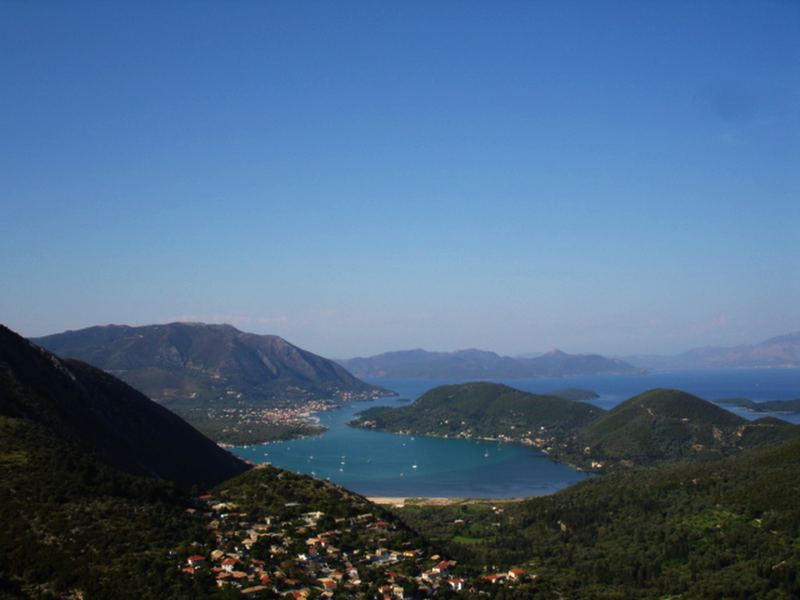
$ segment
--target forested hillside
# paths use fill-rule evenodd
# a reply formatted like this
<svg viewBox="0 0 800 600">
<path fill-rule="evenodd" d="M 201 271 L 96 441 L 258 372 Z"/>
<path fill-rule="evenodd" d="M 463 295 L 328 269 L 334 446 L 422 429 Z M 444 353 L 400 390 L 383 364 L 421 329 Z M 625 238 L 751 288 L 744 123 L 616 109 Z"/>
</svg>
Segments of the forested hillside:
<svg viewBox="0 0 800 600">
<path fill-rule="evenodd" d="M 516 597 L 524 598 L 536 592 L 547 598 L 643 598 L 666 597 L 707 598 L 796 598 L 800 589 L 800 440 L 794 440 L 778 447 L 747 453 L 715 462 L 636 470 L 586 480 L 552 496 L 532 499 L 494 509 L 491 504 L 464 504 L 446 507 L 412 507 L 398 511 L 407 523 L 446 548 L 455 558 L 475 564 L 502 565 L 523 564 L 540 578 Z"/>
</svg>

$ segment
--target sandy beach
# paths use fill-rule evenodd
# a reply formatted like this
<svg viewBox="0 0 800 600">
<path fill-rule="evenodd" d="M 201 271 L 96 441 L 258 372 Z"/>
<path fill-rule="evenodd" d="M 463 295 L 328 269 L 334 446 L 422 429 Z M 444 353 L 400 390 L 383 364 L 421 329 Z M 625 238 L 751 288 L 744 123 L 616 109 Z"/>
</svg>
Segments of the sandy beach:
<svg viewBox="0 0 800 600">
<path fill-rule="evenodd" d="M 516 498 L 495 499 L 483 498 L 466 498 L 460 497 L 456 498 L 436 497 L 368 497 L 367 499 L 375 504 L 384 505 L 391 505 L 397 507 L 402 507 L 407 505 L 422 506 L 442 506 L 463 503 L 480 503 L 503 504 L 518 502 L 522 499 Z"/>
<path fill-rule="evenodd" d="M 367 499 L 376 504 L 382 505 L 405 506 L 406 504 L 413 505 L 446 505 L 458 503 L 467 500 L 464 498 L 431 498 L 409 497 L 369 497 Z"/>
</svg>

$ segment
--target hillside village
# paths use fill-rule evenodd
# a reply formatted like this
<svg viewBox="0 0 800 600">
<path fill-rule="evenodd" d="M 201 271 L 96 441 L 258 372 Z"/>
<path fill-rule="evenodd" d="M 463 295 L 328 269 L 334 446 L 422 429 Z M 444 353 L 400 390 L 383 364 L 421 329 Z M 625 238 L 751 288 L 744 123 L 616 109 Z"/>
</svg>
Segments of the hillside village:
<svg viewBox="0 0 800 600">
<path fill-rule="evenodd" d="M 178 566 L 187 576 L 213 579 L 219 588 L 238 591 L 247 598 L 276 597 L 295 598 L 374 597 L 395 600 L 436 596 L 442 591 L 457 592 L 508 586 L 537 579 L 518 568 L 502 572 L 470 573 L 454 561 L 411 545 L 394 524 L 372 512 L 363 512 L 350 517 L 332 517 L 320 511 L 307 511 L 299 502 L 287 502 L 284 516 L 269 515 L 256 519 L 234 502 L 218 494 L 207 494 L 193 499 L 193 506 L 185 511 L 192 517 L 204 520 L 213 540 L 211 546 L 197 543 L 189 555 L 181 558 Z"/>
</svg>

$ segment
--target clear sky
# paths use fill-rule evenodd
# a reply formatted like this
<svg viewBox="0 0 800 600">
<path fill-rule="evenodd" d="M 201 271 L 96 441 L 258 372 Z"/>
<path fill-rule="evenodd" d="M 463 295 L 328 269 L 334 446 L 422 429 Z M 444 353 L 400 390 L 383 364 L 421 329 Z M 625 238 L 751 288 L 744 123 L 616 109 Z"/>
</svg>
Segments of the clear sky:
<svg viewBox="0 0 800 600">
<path fill-rule="evenodd" d="M 5 0 L 0 8 L 0 321 L 29 336 L 106 323 L 141 324 L 181 320 L 229 322 L 247 331 L 275 333 L 325 356 L 345 357 L 413 347 L 443 350 L 476 347 L 512 354 L 560 348 L 568 352 L 666 353 L 701 345 L 745 343 L 800 329 L 800 3 L 794 1 L 468 2 L 36 2 Z"/>
</svg>

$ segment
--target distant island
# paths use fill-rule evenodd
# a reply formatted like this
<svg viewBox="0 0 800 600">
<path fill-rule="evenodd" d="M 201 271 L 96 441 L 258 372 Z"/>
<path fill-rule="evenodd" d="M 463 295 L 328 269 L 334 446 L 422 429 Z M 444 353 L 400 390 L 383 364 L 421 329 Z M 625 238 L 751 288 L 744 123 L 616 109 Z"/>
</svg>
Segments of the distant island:
<svg viewBox="0 0 800 600">
<path fill-rule="evenodd" d="M 780 400 L 757 402 L 743 398 L 729 398 L 715 401 L 716 403 L 737 406 L 753 412 L 793 413 L 800 413 L 800 398 L 789 400 Z"/>
<path fill-rule="evenodd" d="M 731 347 L 713 347 L 695 348 L 674 356 L 651 355 L 623 357 L 626 361 L 641 368 L 652 370 L 681 370 L 731 368 L 800 368 L 800 331 L 771 338 L 756 344 Z"/>
<path fill-rule="evenodd" d="M 338 363 L 358 377 L 374 379 L 482 379 L 556 377 L 583 375 L 626 375 L 644 373 L 642 369 L 621 360 L 609 358 L 594 354 L 570 354 L 557 350 L 532 358 L 502 356 L 494 352 L 473 349 L 450 352 L 433 352 L 418 349 L 403 351 L 389 352 L 365 358 L 337 359 Z"/>
<path fill-rule="evenodd" d="M 599 472 L 667 462 L 707 460 L 737 453 L 742 450 L 775 444 L 800 435 L 800 427 L 772 418 L 748 421 L 712 403 L 678 390 L 656 389 L 636 396 L 608 411 L 583 402 L 556 396 L 529 393 L 498 383 L 479 382 L 437 387 L 425 393 L 414 403 L 400 408 L 374 407 L 359 413 L 351 424 L 358 427 L 408 434 L 515 442 L 537 447 L 554 459 L 584 470 Z"/>
</svg>

